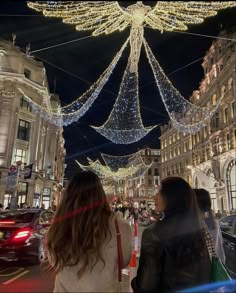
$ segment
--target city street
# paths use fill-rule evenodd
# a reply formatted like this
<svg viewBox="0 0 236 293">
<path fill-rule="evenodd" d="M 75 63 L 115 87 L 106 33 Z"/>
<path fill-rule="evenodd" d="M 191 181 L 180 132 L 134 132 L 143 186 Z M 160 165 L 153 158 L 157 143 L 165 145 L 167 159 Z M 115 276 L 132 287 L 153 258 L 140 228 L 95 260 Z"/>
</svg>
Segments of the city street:
<svg viewBox="0 0 236 293">
<path fill-rule="evenodd" d="M 37 265 L 31 266 L 33 265 L 18 263 L 12 263 L 0 262 L 0 292 L 52 292 L 53 290 L 54 277 L 52 273 L 48 271 L 46 263 L 41 266 Z M 129 289 L 129 278 L 124 275 L 123 278 L 123 288 L 127 293 Z M 139 240 L 139 249 L 141 242 L 141 238 L 143 231 L 145 228 L 141 223 L 138 230 Z"/>
<path fill-rule="evenodd" d="M 17 263 L 11 264 L 5 263 L 1 263 L 0 268 L 0 292 L 53 292 L 53 277 L 52 273 L 48 272 L 47 268 L 44 266 L 33 266 L 25 264 L 24 265 Z"/>
</svg>

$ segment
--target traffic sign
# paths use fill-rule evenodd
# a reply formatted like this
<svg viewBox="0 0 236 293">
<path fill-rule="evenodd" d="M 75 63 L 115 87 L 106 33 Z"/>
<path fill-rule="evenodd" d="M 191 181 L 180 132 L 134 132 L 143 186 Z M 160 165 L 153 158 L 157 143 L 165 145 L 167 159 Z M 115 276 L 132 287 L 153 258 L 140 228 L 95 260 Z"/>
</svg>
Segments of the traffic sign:
<svg viewBox="0 0 236 293">
<path fill-rule="evenodd" d="M 17 170 L 16 166 L 12 165 L 11 165 L 10 169 L 9 169 L 11 173 L 13 173 L 17 172 Z"/>
</svg>

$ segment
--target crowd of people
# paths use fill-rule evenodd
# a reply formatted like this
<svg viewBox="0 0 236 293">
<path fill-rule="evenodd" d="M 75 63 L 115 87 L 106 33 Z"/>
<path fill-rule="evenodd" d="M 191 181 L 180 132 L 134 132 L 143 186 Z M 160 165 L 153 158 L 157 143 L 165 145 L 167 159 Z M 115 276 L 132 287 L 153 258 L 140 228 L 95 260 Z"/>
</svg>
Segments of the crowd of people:
<svg viewBox="0 0 236 293">
<path fill-rule="evenodd" d="M 119 288 L 118 275 L 118 236 L 120 235 L 120 246 L 123 256 L 123 268 L 128 266 L 132 253 L 133 242 L 131 228 L 127 220 L 129 216 L 137 216 L 148 208 L 144 206 L 140 210 L 132 205 L 128 206 L 109 204 L 101 183 L 97 175 L 90 171 L 83 171 L 75 176 L 71 181 L 55 213 L 55 218 L 47 233 L 46 245 L 49 262 L 56 274 L 54 292 L 118 292 Z M 146 228 L 143 233 L 141 247 L 139 265 L 136 276 L 131 283 L 134 292 L 171 292 L 192 287 L 210 282 L 211 266 L 211 257 L 206 236 L 210 233 L 212 241 L 215 245 L 218 257 L 224 262 L 224 252 L 222 248 L 222 240 L 218 223 L 211 209 L 211 201 L 209 193 L 205 189 L 193 190 L 187 182 L 179 177 L 167 177 L 161 181 L 161 185 L 158 193 L 155 198 L 156 210 L 160 216 L 156 223 Z"/>
<path fill-rule="evenodd" d="M 43 204 L 39 207 L 40 206 L 35 206 L 37 207 L 27 204 L 29 203 L 25 202 L 18 205 L 17 204 L 17 209 L 38 209 L 45 210 L 45 205 Z M 50 211 L 51 211 L 55 212 L 56 210 L 56 206 L 55 204 L 51 204 L 53 205 L 49 206 L 47 210 Z M 0 211 L 3 211 L 4 209 L 4 207 L 2 203 L 0 203 Z M 5 210 L 9 210 L 10 208 L 10 203 L 5 209 Z"/>
</svg>

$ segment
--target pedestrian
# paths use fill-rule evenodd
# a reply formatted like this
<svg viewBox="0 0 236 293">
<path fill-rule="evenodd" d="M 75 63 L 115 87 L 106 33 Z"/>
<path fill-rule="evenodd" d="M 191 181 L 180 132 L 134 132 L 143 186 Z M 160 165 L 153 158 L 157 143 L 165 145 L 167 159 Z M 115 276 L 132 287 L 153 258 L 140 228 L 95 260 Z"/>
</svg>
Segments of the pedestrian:
<svg viewBox="0 0 236 293">
<path fill-rule="evenodd" d="M 218 210 L 215 216 L 216 216 L 217 219 L 219 219 L 223 216 L 222 215 L 219 209 Z"/>
<path fill-rule="evenodd" d="M 26 209 L 28 207 L 28 203 L 26 202 L 24 202 L 22 206 L 22 209 Z"/>
<path fill-rule="evenodd" d="M 161 185 L 155 201 L 157 212 L 162 213 L 161 219 L 144 230 L 142 238 L 140 258 L 137 276 L 133 279 L 131 284 L 134 292 L 175 292 L 179 290 L 193 287 L 199 285 L 209 283 L 210 279 L 211 263 L 204 236 L 203 227 L 198 208 L 194 192 L 188 183 L 183 179 L 179 177 L 167 177 L 161 181 Z"/>
<path fill-rule="evenodd" d="M 222 263 L 225 263 L 225 255 L 223 245 L 223 240 L 219 222 L 214 216 L 211 207 L 211 199 L 210 195 L 208 191 L 202 188 L 200 189 L 194 189 L 196 196 L 199 208 L 201 212 L 202 219 L 204 220 L 213 239 L 215 245 L 215 249 L 217 256 L 221 259 Z"/>
<path fill-rule="evenodd" d="M 120 231 L 122 252 L 123 252 L 124 268 L 128 265 L 131 257 L 132 249 L 132 233 L 128 222 L 111 211 L 109 204 L 101 183 L 97 175 L 90 171 L 83 171 L 74 176 L 71 181 L 57 208 L 54 220 L 48 231 L 46 244 L 49 262 L 56 273 L 54 292 L 118 292 L 118 260 L 117 235 L 115 223 L 117 223 Z"/>
</svg>

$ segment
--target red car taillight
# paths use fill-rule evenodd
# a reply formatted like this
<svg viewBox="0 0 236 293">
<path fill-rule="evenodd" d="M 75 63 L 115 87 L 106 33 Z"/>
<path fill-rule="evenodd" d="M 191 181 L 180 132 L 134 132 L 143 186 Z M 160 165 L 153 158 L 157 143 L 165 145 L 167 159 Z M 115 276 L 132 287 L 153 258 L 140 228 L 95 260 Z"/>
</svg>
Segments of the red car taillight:
<svg viewBox="0 0 236 293">
<path fill-rule="evenodd" d="M 29 228 L 23 228 L 19 230 L 13 235 L 13 236 L 11 240 L 11 242 L 19 242 L 24 241 L 28 239 L 30 237 L 31 233 L 32 230 Z"/>
</svg>

